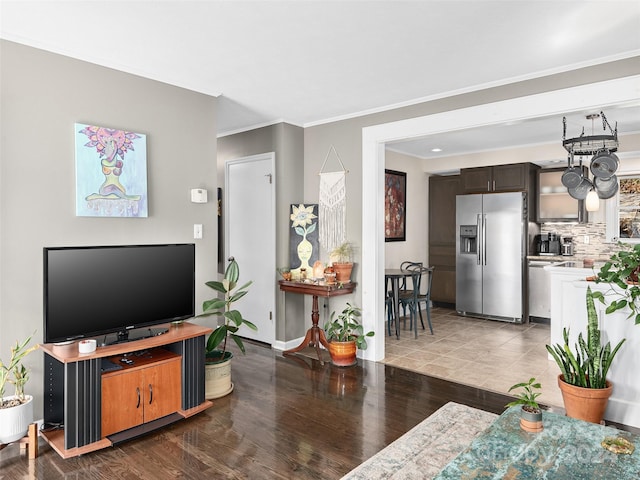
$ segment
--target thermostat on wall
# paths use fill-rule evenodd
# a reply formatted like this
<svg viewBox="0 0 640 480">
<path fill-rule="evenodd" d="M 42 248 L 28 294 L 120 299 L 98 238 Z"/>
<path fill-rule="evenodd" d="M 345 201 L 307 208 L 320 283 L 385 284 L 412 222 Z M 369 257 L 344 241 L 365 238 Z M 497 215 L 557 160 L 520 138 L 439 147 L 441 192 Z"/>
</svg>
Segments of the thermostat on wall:
<svg viewBox="0 0 640 480">
<path fill-rule="evenodd" d="M 194 203 L 207 203 L 207 190 L 205 189 L 201 189 L 197 188 L 195 189 L 191 189 L 191 202 Z"/>
</svg>

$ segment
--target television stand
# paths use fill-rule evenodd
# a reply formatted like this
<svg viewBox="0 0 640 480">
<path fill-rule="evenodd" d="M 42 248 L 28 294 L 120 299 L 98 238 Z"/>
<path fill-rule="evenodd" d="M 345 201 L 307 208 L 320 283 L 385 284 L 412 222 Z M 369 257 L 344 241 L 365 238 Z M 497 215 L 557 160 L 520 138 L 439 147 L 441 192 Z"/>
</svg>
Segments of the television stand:
<svg viewBox="0 0 640 480">
<path fill-rule="evenodd" d="M 44 424 L 64 425 L 64 428 L 42 432 L 42 436 L 61 457 L 69 458 L 105 448 L 199 413 L 210 407 L 212 403 L 205 399 L 204 377 L 205 337 L 213 329 L 185 322 L 179 325 L 162 325 L 166 333 L 139 340 L 100 347 L 90 354 L 79 354 L 77 345 L 61 346 L 46 344 L 41 346 L 45 356 L 44 401 Z M 125 354 L 141 352 L 132 365 L 125 365 L 121 370 L 101 372 L 102 359 L 108 357 L 122 358 Z M 123 423 L 119 423 L 128 412 L 126 401 L 130 390 L 141 396 L 142 416 L 138 420 L 130 419 Z M 176 391 L 179 398 L 166 402 L 166 392 Z"/>
</svg>

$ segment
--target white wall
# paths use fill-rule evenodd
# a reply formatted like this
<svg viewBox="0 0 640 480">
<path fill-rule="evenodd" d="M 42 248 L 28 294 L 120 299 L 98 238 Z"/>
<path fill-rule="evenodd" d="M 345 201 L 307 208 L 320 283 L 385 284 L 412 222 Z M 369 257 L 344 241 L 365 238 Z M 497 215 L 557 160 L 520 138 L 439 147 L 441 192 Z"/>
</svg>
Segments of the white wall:
<svg viewBox="0 0 640 480">
<path fill-rule="evenodd" d="M 406 206 L 406 242 L 385 242 L 385 268 L 398 268 L 402 262 L 407 260 L 427 263 L 428 255 L 428 176 L 423 172 L 420 160 L 414 157 L 387 150 L 385 168 L 407 173 Z"/>
</svg>

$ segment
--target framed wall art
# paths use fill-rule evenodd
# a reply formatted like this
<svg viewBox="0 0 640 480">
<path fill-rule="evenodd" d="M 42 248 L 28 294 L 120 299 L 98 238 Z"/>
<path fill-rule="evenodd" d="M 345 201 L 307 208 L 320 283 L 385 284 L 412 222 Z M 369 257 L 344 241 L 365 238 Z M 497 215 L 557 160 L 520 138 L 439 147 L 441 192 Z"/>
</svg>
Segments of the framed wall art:
<svg viewBox="0 0 640 480">
<path fill-rule="evenodd" d="M 406 173 L 392 170 L 385 169 L 385 242 L 402 241 L 406 241 Z"/>
<path fill-rule="evenodd" d="M 147 166 L 146 135 L 118 129 L 75 123 L 76 185 L 76 215 L 98 217 L 148 217 L 147 198 Z"/>
<path fill-rule="evenodd" d="M 301 267 L 306 270 L 307 275 L 311 276 L 313 263 L 319 259 L 319 242 L 317 226 L 318 226 L 318 204 L 291 204 L 290 209 L 291 230 L 290 231 L 290 269 L 295 278 L 299 277 Z"/>
</svg>

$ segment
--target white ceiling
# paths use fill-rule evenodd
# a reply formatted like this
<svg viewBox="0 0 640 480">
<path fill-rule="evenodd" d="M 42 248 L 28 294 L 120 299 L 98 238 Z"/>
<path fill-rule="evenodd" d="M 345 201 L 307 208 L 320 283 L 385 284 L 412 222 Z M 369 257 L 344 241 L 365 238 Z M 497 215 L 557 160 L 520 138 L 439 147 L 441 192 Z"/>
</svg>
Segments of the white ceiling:
<svg viewBox="0 0 640 480">
<path fill-rule="evenodd" d="M 167 1 L 62 1 L 0 0 L 0 34 L 2 38 L 219 97 L 218 134 L 224 134 L 283 121 L 305 127 L 376 111 L 619 59 L 640 55 L 640 2 L 615 0 L 593 1 L 358 1 Z M 515 145 L 542 143 L 561 139 L 562 118 L 515 126 L 504 127 L 440 135 L 436 146 L 430 138 L 424 143 L 396 145 L 392 148 L 429 159 L 431 147 L 438 146 L 450 154 Z M 612 122 L 618 121 L 620 131 L 640 131 L 640 108 L 625 113 L 604 111 Z M 571 123 L 585 123 L 576 117 Z"/>
<path fill-rule="evenodd" d="M 566 139 L 579 137 L 583 132 L 585 136 L 598 135 L 611 135 L 617 126 L 618 138 L 629 134 L 640 133 L 640 98 L 631 105 L 611 107 L 603 110 L 575 112 L 565 115 L 533 119 L 511 124 L 504 124 L 447 132 L 415 139 L 387 143 L 387 148 L 391 150 L 425 159 L 432 159 L 512 148 L 553 143 L 558 145 L 558 158 L 546 158 L 541 160 L 540 165 L 548 165 L 554 163 L 566 163 L 567 153 L 562 146 L 564 131 L 563 118 L 566 118 Z M 609 126 L 605 128 L 602 117 L 595 119 L 587 119 L 587 115 L 604 113 Z M 624 138 L 620 140 L 620 152 L 625 152 Z M 433 152 L 434 147 L 442 150 Z"/>
</svg>

